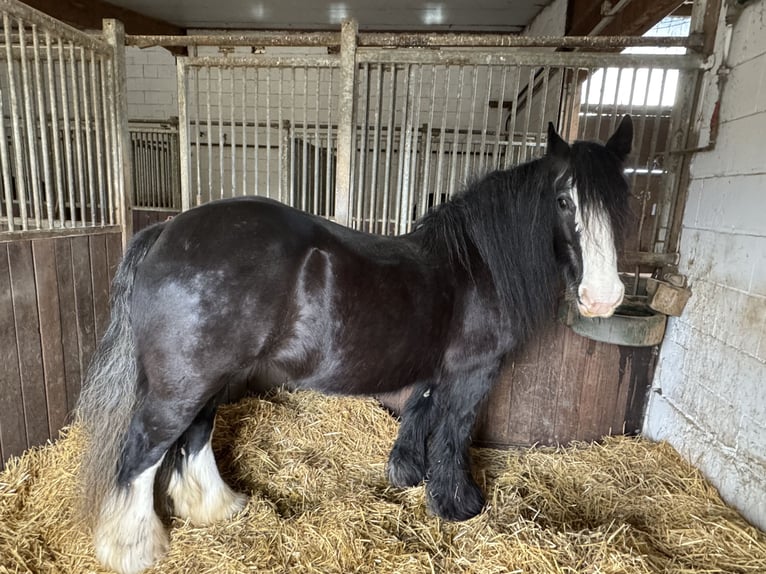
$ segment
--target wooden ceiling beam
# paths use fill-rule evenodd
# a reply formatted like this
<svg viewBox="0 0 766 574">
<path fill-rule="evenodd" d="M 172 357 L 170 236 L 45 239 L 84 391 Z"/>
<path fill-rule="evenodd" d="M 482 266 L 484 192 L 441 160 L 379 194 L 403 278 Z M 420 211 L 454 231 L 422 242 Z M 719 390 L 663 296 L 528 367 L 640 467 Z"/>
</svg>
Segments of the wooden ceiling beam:
<svg viewBox="0 0 766 574">
<path fill-rule="evenodd" d="M 666 16 L 672 13 L 683 4 L 685 0 L 632 0 L 625 7 L 598 30 L 597 35 L 608 35 L 641 36 Z M 617 0 L 606 2 L 602 0 L 570 0 L 568 11 L 568 18 L 567 35 L 580 36 L 591 35 L 594 29 L 598 28 L 603 20 L 608 18 L 608 6 L 617 4 Z"/>
<path fill-rule="evenodd" d="M 137 35 L 186 35 L 185 29 L 161 20 L 150 17 L 132 10 L 120 7 L 101 0 L 23 0 L 26 4 L 55 18 L 77 28 L 84 29 L 98 30 L 102 29 L 102 18 L 112 18 L 122 21 L 126 34 Z"/>
</svg>

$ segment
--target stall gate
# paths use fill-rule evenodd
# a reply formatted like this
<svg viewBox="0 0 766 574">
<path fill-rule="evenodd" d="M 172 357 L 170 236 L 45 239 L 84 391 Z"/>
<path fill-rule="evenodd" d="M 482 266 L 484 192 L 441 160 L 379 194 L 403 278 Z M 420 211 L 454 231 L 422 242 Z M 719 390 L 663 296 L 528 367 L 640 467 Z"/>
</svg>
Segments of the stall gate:
<svg viewBox="0 0 766 574">
<path fill-rule="evenodd" d="M 118 88 L 119 66 L 114 47 L 118 45 L 119 23 L 108 23 L 103 37 L 85 34 L 12 0 L 0 0 L 3 25 L 0 57 L 0 317 L 0 462 L 57 436 L 58 431 L 67 421 L 79 393 L 81 381 L 108 315 L 109 282 L 122 251 L 124 211 L 122 115 Z"/>
</svg>

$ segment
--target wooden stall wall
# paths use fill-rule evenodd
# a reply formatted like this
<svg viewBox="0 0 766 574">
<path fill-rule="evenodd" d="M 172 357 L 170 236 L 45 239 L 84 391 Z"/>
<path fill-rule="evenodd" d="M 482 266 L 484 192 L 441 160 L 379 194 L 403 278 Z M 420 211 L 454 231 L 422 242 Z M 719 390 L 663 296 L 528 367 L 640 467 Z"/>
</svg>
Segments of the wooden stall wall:
<svg viewBox="0 0 766 574">
<path fill-rule="evenodd" d="M 56 437 L 60 429 L 69 422 L 89 361 L 108 321 L 110 284 L 122 252 L 120 231 L 115 228 L 109 232 L 0 242 L 0 462 L 2 467 L 9 457 L 20 455 L 25 449 L 42 444 Z"/>
</svg>

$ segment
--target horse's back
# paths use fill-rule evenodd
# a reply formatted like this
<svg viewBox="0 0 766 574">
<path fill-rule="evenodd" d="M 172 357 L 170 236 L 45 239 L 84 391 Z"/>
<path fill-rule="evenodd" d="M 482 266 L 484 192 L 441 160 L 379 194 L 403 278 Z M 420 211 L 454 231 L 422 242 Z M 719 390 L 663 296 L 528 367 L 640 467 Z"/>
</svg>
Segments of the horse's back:
<svg viewBox="0 0 766 574">
<path fill-rule="evenodd" d="M 177 379 L 198 377 L 212 379 L 250 368 L 276 373 L 283 383 L 312 387 L 327 391 L 370 392 L 399 387 L 429 374 L 440 360 L 435 349 L 448 324 L 451 300 L 448 286 L 426 259 L 418 246 L 404 238 L 390 238 L 357 232 L 266 199 L 244 198 L 214 202 L 186 212 L 171 220 L 138 271 L 134 293 L 133 318 L 141 358 L 149 370 L 174 370 Z"/>
</svg>

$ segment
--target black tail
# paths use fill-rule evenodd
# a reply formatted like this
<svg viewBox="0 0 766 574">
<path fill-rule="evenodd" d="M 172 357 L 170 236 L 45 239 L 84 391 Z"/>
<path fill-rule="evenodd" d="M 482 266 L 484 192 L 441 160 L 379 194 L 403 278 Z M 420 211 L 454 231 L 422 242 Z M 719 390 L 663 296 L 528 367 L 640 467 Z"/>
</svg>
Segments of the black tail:
<svg viewBox="0 0 766 574">
<path fill-rule="evenodd" d="M 136 234 L 127 247 L 112 283 L 110 323 L 92 358 L 78 402 L 75 416 L 85 432 L 86 444 L 80 471 L 82 491 L 82 516 L 90 521 L 98 516 L 102 503 L 116 488 L 116 472 L 124 438 L 137 403 L 138 370 L 135 354 L 135 345 L 129 318 L 130 312 L 130 300 L 137 268 L 163 231 L 165 223 L 160 223 L 143 230 Z"/>
</svg>

